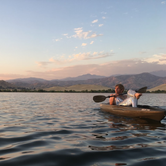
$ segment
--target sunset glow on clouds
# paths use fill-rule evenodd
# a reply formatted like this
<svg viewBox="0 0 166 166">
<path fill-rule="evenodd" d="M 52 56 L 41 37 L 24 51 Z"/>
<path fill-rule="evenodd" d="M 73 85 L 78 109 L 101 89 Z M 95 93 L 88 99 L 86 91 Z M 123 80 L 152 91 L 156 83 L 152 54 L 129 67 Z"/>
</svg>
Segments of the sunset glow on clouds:
<svg viewBox="0 0 166 166">
<path fill-rule="evenodd" d="M 41 72 L 36 73 L 35 71 L 29 71 L 29 75 L 35 76 L 39 73 L 42 77 L 42 73 L 45 74 L 45 75 L 47 79 L 51 79 L 52 77 L 55 73 L 58 79 L 64 78 L 67 77 L 69 73 L 74 73 L 74 75 L 82 75 L 86 73 L 96 74 L 99 75 L 104 75 L 101 73 L 105 73 L 105 76 L 110 76 L 114 73 L 116 72 L 122 74 L 127 74 L 125 73 L 132 74 L 137 74 L 142 73 L 142 70 L 146 70 L 144 71 L 149 72 L 154 71 L 154 69 L 158 70 L 162 70 L 165 69 L 166 62 L 165 64 L 159 64 L 155 62 L 149 63 L 148 62 L 144 60 L 134 59 L 128 59 L 130 60 L 111 61 L 106 63 L 100 64 L 74 65 L 64 67 L 54 68 L 50 69 L 52 70 L 46 70 L 45 73 Z"/>
<path fill-rule="evenodd" d="M 110 53 L 105 53 L 99 52 L 101 53 L 96 52 L 92 53 L 88 52 L 89 53 L 84 53 L 72 54 L 74 55 L 67 57 L 69 58 L 65 58 L 64 56 L 59 57 L 59 59 L 50 58 L 49 61 L 43 62 L 36 62 L 39 66 L 43 67 L 47 65 L 51 65 L 49 64 L 53 63 L 57 65 L 68 64 L 74 62 L 74 63 L 78 63 L 78 61 L 87 60 L 91 60 L 103 58 L 108 57 L 114 55 Z"/>
<path fill-rule="evenodd" d="M 166 30 L 166 21 L 165 17 L 166 13 L 166 1 L 151 1 L 151 4 L 144 0 L 136 1 L 107 0 L 103 1 L 77 1 L 71 0 L 69 5 L 67 0 L 57 1 L 52 0 L 48 1 L 44 0 L 40 3 L 36 0 L 23 1 L 17 0 L 1 1 L 0 13 L 1 17 L 0 28 L 1 36 L 0 41 L 1 45 L 0 62 L 1 69 L 0 74 L 0 78 L 5 80 L 9 79 L 31 77 L 35 77 L 47 79 L 57 79 L 77 76 L 89 73 L 98 75 L 109 76 L 115 74 L 136 74 L 144 72 L 151 72 L 157 70 L 166 70 Z"/>
</svg>

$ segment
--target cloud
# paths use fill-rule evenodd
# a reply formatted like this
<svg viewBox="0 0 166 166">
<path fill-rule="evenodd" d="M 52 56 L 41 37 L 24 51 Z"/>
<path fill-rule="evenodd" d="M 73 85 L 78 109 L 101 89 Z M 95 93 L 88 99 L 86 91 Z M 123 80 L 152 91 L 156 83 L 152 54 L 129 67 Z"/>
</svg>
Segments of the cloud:
<svg viewBox="0 0 166 166">
<path fill-rule="evenodd" d="M 89 53 L 85 53 L 81 54 L 83 53 L 75 54 L 74 57 L 75 61 L 76 59 L 79 60 L 85 60 L 98 59 L 108 57 L 113 55 L 109 53 L 102 53 L 94 52 L 93 54 Z"/>
<path fill-rule="evenodd" d="M 82 27 L 80 28 L 75 28 L 74 30 L 76 34 L 71 37 L 83 39 L 85 39 L 93 38 L 104 35 L 102 34 L 91 33 L 93 32 L 91 31 L 84 32 Z"/>
<path fill-rule="evenodd" d="M 91 41 L 90 44 L 93 44 L 94 42 L 95 41 Z"/>
<path fill-rule="evenodd" d="M 108 76 L 116 74 L 122 74 L 120 75 L 127 74 L 137 74 L 145 72 L 150 72 L 160 70 L 166 70 L 166 54 L 158 54 L 160 55 L 155 55 L 148 59 L 131 59 L 115 61 L 111 61 L 104 63 L 96 64 L 92 64 L 72 65 L 64 67 L 55 67 L 50 70 L 45 70 L 44 72 L 28 71 L 27 70 L 27 74 L 23 76 L 24 75 L 4 74 L 0 74 L 0 78 L 5 80 L 9 79 L 20 78 L 31 77 L 35 77 L 47 79 L 59 79 L 67 77 L 72 77 L 82 75 L 87 73 L 101 75 Z M 110 54 L 107 55 L 106 53 L 104 54 L 96 52 L 92 53 L 83 53 L 75 54 L 71 57 L 70 58 L 72 59 L 67 59 L 66 62 L 75 58 L 75 60 L 81 59 L 85 60 L 87 59 L 91 59 L 100 58 L 106 56 L 110 56 Z M 52 63 L 65 63 L 60 61 L 51 58 L 48 64 L 51 62 Z M 47 63 L 42 62 L 41 65 L 46 65 Z M 163 59 L 165 63 L 160 63 L 163 62 Z M 158 62 L 157 58 L 159 58 Z"/>
<path fill-rule="evenodd" d="M 164 64 L 159 64 L 155 62 L 151 63 L 147 62 L 143 60 L 137 59 L 127 59 L 129 60 L 111 61 L 110 61 L 106 63 L 96 64 L 76 65 L 66 67 L 54 68 L 50 70 L 43 72 L 28 71 L 30 76 L 48 79 L 58 79 L 68 77 L 72 77 L 81 75 L 86 74 L 88 73 L 93 74 L 108 76 L 116 74 L 122 74 L 120 75 L 127 74 L 137 74 L 145 72 L 151 72 L 155 70 L 166 70 L 166 65 Z M 90 57 L 87 55 L 81 55 L 85 58 L 86 56 Z"/>
<path fill-rule="evenodd" d="M 98 35 L 94 33 L 95 34 L 93 34 L 88 38 L 95 38 L 93 37 L 103 36 L 103 34 L 98 34 Z"/>
<path fill-rule="evenodd" d="M 102 19 L 106 19 L 106 17 L 102 17 Z"/>
<path fill-rule="evenodd" d="M 164 53 L 160 54 L 156 55 L 158 54 L 156 54 L 149 58 L 146 58 L 145 61 L 149 63 L 154 63 L 161 64 L 165 64 L 166 66 L 166 54 L 162 54 Z"/>
<path fill-rule="evenodd" d="M 57 39 L 53 39 L 54 42 L 57 42 L 63 39 L 61 38 Z"/>
<path fill-rule="evenodd" d="M 74 35 L 71 37 L 83 39 L 87 39 L 89 34 L 91 33 L 91 31 L 83 32 L 82 26 L 81 28 L 76 28 L 74 29 L 75 35 Z"/>
<path fill-rule="evenodd" d="M 104 24 L 99 24 L 99 27 L 102 27 L 103 25 Z"/>
<path fill-rule="evenodd" d="M 51 60 L 50 62 L 35 62 L 38 66 L 42 67 L 46 67 L 47 65 L 51 64 Z"/>
<path fill-rule="evenodd" d="M 162 1 L 161 4 L 165 4 L 166 2 L 166 1 Z"/>
<path fill-rule="evenodd" d="M 98 21 L 98 19 L 94 20 L 93 19 L 92 23 L 97 23 Z"/>
<path fill-rule="evenodd" d="M 82 46 L 86 46 L 88 44 L 86 43 L 82 43 Z"/>
<path fill-rule="evenodd" d="M 63 36 L 65 36 L 67 38 L 72 38 L 87 39 L 94 38 L 99 36 L 103 36 L 103 34 L 97 34 L 91 31 L 92 30 L 87 31 L 83 31 L 83 28 L 81 27 L 79 28 L 74 28 L 74 30 L 75 34 L 70 36 L 66 33 L 67 34 L 63 34 Z M 54 42 L 57 42 L 63 39 L 64 38 L 61 38 L 57 39 L 53 39 Z M 101 24 L 98 26 L 103 26 L 103 24 Z"/>
<path fill-rule="evenodd" d="M 67 57 L 63 56 L 60 56 L 60 57 L 56 59 L 54 58 L 50 58 L 49 61 L 43 62 L 36 62 L 40 67 L 45 68 L 50 65 L 57 64 L 55 65 L 60 65 L 65 64 L 63 65 L 70 64 L 81 61 L 88 60 L 93 60 L 97 59 L 106 58 L 114 55 L 113 50 L 111 50 L 110 53 L 100 52 L 96 52 L 90 53 L 92 52 L 82 53 L 74 54 Z M 166 54 L 156 54 L 149 58 L 146 58 L 141 60 L 137 59 L 137 60 L 131 60 L 134 61 L 133 65 L 137 61 L 137 63 L 143 63 L 154 64 L 154 63 L 158 65 L 166 65 Z M 128 62 L 130 61 L 128 60 L 123 60 L 123 62 Z M 84 46 L 86 46 L 86 43 L 81 44 Z M 115 61 L 113 62 L 116 63 L 118 62 L 116 61 Z M 129 64 L 131 67 L 132 65 L 131 63 L 131 65 Z M 119 62 L 121 62 L 122 61 L 118 61 Z M 128 65 L 127 63 L 125 64 Z"/>
<path fill-rule="evenodd" d="M 86 53 L 82 53 L 74 54 L 66 58 L 67 57 L 62 56 L 56 59 L 54 58 L 50 58 L 49 61 L 43 62 L 36 62 L 36 64 L 40 67 L 45 68 L 49 65 L 53 65 L 51 64 L 58 65 L 67 64 L 80 61 L 86 60 L 99 59 L 108 57 L 113 55 L 113 53 L 108 53 L 98 52 L 94 52 L 92 53 L 88 52 Z M 82 43 L 85 45 L 86 45 L 86 43 Z"/>
</svg>

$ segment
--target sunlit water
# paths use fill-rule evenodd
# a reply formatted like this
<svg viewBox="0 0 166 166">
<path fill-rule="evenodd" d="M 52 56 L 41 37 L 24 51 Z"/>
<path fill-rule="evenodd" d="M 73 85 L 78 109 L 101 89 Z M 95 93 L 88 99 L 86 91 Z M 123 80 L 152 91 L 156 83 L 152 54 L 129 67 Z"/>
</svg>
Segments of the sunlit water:
<svg viewBox="0 0 166 166">
<path fill-rule="evenodd" d="M 166 118 L 159 123 L 150 123 L 143 120 L 138 120 L 120 117 L 115 116 L 101 111 L 99 107 L 99 103 L 95 103 L 92 99 L 96 93 L 40 93 L 0 93 L 0 165 L 3 166 L 9 165 L 20 166 L 81 166 L 116 166 L 114 165 L 150 166 L 154 165 L 161 166 L 166 166 Z M 166 94 L 143 94 L 138 103 L 159 106 L 166 109 Z M 110 94 L 102 94 L 107 96 Z"/>
</svg>

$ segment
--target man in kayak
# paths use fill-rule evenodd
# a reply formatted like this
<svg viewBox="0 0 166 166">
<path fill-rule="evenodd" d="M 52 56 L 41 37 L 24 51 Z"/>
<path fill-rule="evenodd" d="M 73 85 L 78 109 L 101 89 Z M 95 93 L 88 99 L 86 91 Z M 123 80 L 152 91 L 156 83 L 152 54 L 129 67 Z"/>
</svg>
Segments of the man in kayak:
<svg viewBox="0 0 166 166">
<path fill-rule="evenodd" d="M 109 101 L 110 105 L 119 105 L 128 106 L 132 105 L 132 107 L 137 107 L 137 101 L 140 97 L 143 94 L 141 93 L 136 93 L 135 91 L 131 90 L 128 91 L 126 96 L 126 94 L 123 94 L 124 90 L 124 86 L 121 84 L 117 84 L 115 87 L 115 94 L 113 94 L 109 95 L 114 97 L 110 97 Z"/>
</svg>

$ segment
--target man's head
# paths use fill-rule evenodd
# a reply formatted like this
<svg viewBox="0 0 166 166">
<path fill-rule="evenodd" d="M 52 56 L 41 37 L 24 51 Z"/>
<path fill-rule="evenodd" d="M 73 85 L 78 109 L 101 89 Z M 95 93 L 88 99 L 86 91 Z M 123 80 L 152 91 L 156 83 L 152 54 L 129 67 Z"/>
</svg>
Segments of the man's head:
<svg viewBox="0 0 166 166">
<path fill-rule="evenodd" d="M 115 93 L 118 94 L 122 94 L 124 91 L 124 86 L 121 84 L 117 84 L 115 87 Z"/>
</svg>

